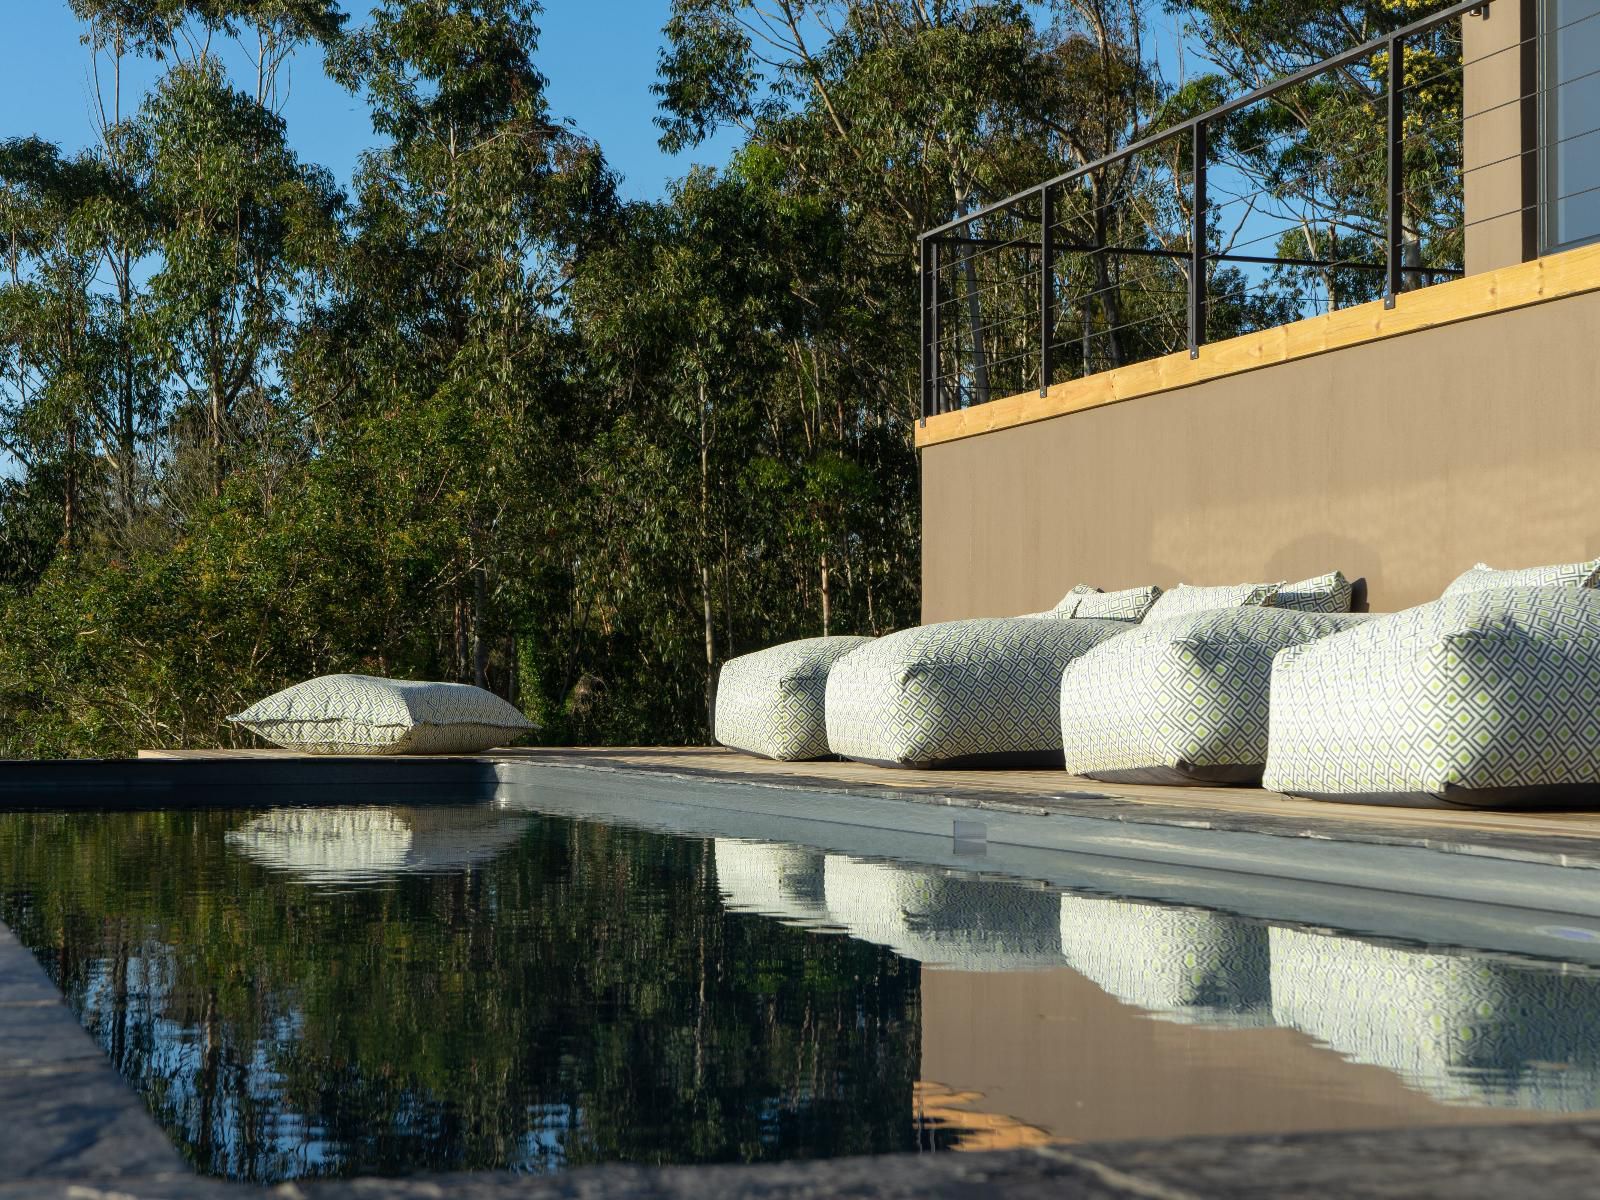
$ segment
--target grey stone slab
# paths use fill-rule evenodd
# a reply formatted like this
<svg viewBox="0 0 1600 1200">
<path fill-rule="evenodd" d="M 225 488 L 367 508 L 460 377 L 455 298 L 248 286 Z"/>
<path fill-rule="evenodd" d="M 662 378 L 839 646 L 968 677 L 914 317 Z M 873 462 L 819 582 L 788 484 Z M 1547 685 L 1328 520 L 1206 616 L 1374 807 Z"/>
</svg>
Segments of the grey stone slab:
<svg viewBox="0 0 1600 1200">
<path fill-rule="evenodd" d="M 175 1149 L 133 1094 L 107 1065 L 98 1061 L 0 1073 L 0 1146 L 0 1179 L 102 1179 L 180 1171 L 184 1166 Z"/>
</svg>

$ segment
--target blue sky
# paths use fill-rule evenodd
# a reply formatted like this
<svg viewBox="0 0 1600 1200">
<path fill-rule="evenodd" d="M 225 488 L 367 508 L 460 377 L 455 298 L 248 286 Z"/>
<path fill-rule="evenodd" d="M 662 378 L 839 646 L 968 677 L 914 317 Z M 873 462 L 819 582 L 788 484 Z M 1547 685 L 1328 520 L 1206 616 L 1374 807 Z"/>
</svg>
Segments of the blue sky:
<svg viewBox="0 0 1600 1200">
<path fill-rule="evenodd" d="M 738 140 L 727 132 L 677 159 L 663 154 L 656 145 L 655 99 L 649 92 L 670 0 L 546 0 L 538 65 L 550 79 L 549 96 L 554 114 L 574 120 L 579 129 L 599 142 L 610 162 L 623 176 L 623 195 L 633 199 L 660 197 L 670 179 L 683 175 L 694 163 L 723 164 Z M 6 69 L 0 72 L 0 138 L 35 134 L 70 148 L 81 147 L 90 139 L 90 53 L 78 40 L 82 29 L 64 0 L 3 0 L 8 48 Z M 363 103 L 326 79 L 314 53 L 297 61 L 285 114 L 291 140 L 302 157 L 329 167 L 341 181 L 348 182 L 358 152 L 374 140 Z M 343 6 L 359 22 L 366 8 L 356 1 Z M 147 80 L 153 72 L 143 67 L 139 75 Z"/>
</svg>

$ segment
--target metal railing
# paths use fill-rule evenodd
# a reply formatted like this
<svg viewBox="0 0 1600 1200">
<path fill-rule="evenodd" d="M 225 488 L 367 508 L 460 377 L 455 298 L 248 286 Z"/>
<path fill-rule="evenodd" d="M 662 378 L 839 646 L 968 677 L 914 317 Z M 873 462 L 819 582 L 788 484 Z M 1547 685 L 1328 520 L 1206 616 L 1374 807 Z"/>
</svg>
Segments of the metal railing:
<svg viewBox="0 0 1600 1200">
<path fill-rule="evenodd" d="M 933 415 L 1184 349 L 1197 358 L 1206 341 L 1285 323 L 1308 315 L 1382 297 L 1391 307 L 1397 293 L 1464 275 L 1467 226 L 1526 212 L 1527 204 L 1487 215 L 1465 211 L 1466 179 L 1507 161 L 1466 162 L 1466 124 L 1531 96 L 1521 95 L 1466 113 L 1466 70 L 1483 59 L 1532 52 L 1540 34 L 1523 28 L 1521 41 L 1467 60 L 1462 21 L 1489 13 L 1491 2 L 1468 0 L 1346 51 L 1014 195 L 959 216 L 920 236 L 922 416 Z M 1532 155 L 1538 146 L 1521 146 L 1507 158 Z"/>
</svg>

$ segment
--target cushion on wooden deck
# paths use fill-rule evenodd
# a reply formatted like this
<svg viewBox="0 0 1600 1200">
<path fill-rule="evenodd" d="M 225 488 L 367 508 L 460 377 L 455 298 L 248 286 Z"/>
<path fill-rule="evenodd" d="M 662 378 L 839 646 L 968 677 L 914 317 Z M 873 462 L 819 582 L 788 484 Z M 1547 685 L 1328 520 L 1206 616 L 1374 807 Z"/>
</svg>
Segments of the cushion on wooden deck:
<svg viewBox="0 0 1600 1200">
<path fill-rule="evenodd" d="M 1277 583 L 1247 584 L 1219 586 L 1193 586 L 1180 583 L 1174 588 L 1164 591 L 1155 601 L 1143 618 L 1145 623 L 1154 623 L 1192 614 L 1218 610 L 1270 604 L 1278 587 Z"/>
<path fill-rule="evenodd" d="M 1376 620 L 1319 641 L 1286 649 L 1277 656 L 1272 675 L 1268 755 L 1264 783 L 1270 789 L 1319 798 L 1407 804 L 1447 802 L 1480 807 L 1511 807 L 1600 801 L 1600 590 L 1558 585 L 1465 592 Z"/>
<path fill-rule="evenodd" d="M 351 673 L 317 677 L 274 694 L 227 720 L 280 747 L 316 754 L 470 754 L 505 744 L 535 727 L 516 708 L 488 691 L 466 684 L 393 680 Z"/>
<path fill-rule="evenodd" d="M 776 760 L 801 761 L 829 756 L 824 708 L 828 675 L 837 661 L 873 640 L 865 637 L 833 636 L 794 641 L 728 660 L 720 671 L 715 709 L 715 736 L 720 745 Z"/>
<path fill-rule="evenodd" d="M 1069 592 L 1051 609 L 1022 615 L 1021 619 L 1069 619 L 1073 617 L 1079 604 L 1084 596 L 1097 593 L 1101 590 L 1086 584 L 1078 584 Z"/>
<path fill-rule="evenodd" d="M 1279 586 L 1271 601 L 1271 607 L 1304 612 L 1325 613 L 1346 613 L 1351 610 L 1354 594 L 1353 584 L 1338 570 L 1327 574 Z"/>
<path fill-rule="evenodd" d="M 1118 999 L 1158 1016 L 1178 1023 L 1238 1027 L 1272 1024 L 1267 926 L 1225 914 L 1087 896 L 1062 895 L 1060 910 L 1061 947 L 1069 966 Z"/>
<path fill-rule="evenodd" d="M 1479 563 L 1459 576 L 1446 587 L 1443 598 L 1478 591 L 1510 587 L 1543 586 L 1555 585 L 1592 588 L 1600 586 L 1600 559 L 1583 562 L 1538 566 L 1518 569 L 1498 570 Z"/>
<path fill-rule="evenodd" d="M 1149 783 L 1259 783 L 1267 755 L 1270 680 L 1274 655 L 1283 648 L 1319 639 L 1369 619 L 1365 615 L 1307 613 L 1255 607 L 1205 611 L 1157 623 L 1148 622 L 1083 654 L 1065 670 L 1061 690 L 1061 722 L 1066 770 L 1104 780 Z"/>
<path fill-rule="evenodd" d="M 913 628 L 883 637 L 838 661 L 828 679 L 826 709 L 828 744 L 834 754 L 888 766 L 982 765 L 1013 766 L 1061 764 L 1060 677 L 1069 662 L 1088 649 L 1131 628 L 1126 622 L 1017 618 L 956 621 Z"/>
<path fill-rule="evenodd" d="M 1600 978 L 1433 951 L 1375 945 L 1355 939 L 1274 927 L 1269 931 L 1272 1009 L 1276 1023 L 1299 1029 L 1354 1062 L 1381 1067 L 1398 1074 L 1406 1084 L 1447 1103 L 1565 1112 L 1600 1108 L 1600 1046 L 1593 1033 L 1600 1024 Z"/>
</svg>

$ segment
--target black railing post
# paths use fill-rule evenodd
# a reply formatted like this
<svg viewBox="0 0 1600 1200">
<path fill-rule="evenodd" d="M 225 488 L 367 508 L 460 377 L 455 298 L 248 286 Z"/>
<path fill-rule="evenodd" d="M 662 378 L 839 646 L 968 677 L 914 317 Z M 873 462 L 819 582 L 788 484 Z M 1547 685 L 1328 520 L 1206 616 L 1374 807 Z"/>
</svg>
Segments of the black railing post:
<svg viewBox="0 0 1600 1200">
<path fill-rule="evenodd" d="M 1193 127 L 1193 214 L 1191 235 L 1190 272 L 1188 307 L 1189 324 L 1188 339 L 1191 358 L 1198 358 L 1201 345 L 1205 339 L 1207 313 L 1207 287 L 1206 272 L 1208 237 L 1208 207 L 1206 177 L 1207 144 L 1206 123 L 1197 119 Z"/>
<path fill-rule="evenodd" d="M 1054 260 L 1054 207 L 1050 187 L 1046 185 L 1040 188 L 1040 219 L 1041 223 L 1040 246 L 1041 261 L 1040 270 L 1040 395 L 1047 395 L 1053 376 L 1053 347 L 1056 318 L 1056 298 L 1053 266 Z"/>
<path fill-rule="evenodd" d="M 934 243 L 932 239 L 925 237 L 919 242 L 919 281 L 921 301 L 921 419 L 924 424 L 933 411 L 934 385 L 934 367 L 937 361 L 931 337 L 932 329 L 932 306 L 936 293 L 932 286 L 930 267 L 930 248 Z"/>
<path fill-rule="evenodd" d="M 1404 134 L 1403 73 L 1404 47 L 1403 38 L 1390 37 L 1387 44 L 1388 62 L 1387 107 L 1387 197 L 1386 244 L 1387 281 L 1385 307 L 1394 308 L 1398 294 L 1404 288 L 1403 239 L 1404 162 Z"/>
<path fill-rule="evenodd" d="M 941 371 L 941 312 L 939 292 L 939 275 L 941 267 L 940 241 L 936 238 L 929 240 L 928 260 L 929 264 L 929 334 L 930 342 L 932 407 L 935 413 L 946 411 L 947 406 L 945 402 L 946 390 L 943 386 Z"/>
</svg>

